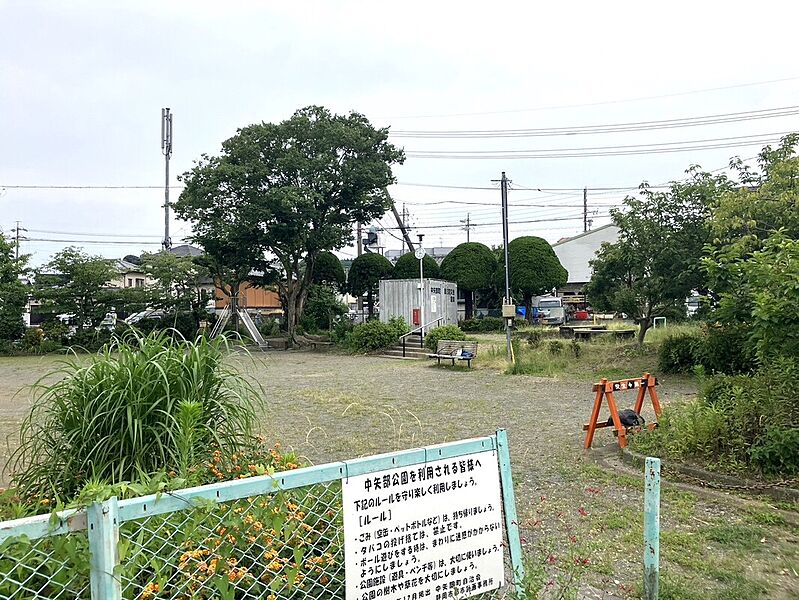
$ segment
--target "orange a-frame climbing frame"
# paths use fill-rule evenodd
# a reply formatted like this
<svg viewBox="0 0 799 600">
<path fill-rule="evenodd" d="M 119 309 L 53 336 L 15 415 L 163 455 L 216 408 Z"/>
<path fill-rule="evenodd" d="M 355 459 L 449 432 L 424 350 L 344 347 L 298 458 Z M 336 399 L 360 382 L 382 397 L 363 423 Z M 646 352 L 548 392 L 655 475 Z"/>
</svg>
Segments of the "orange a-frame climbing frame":
<svg viewBox="0 0 799 600">
<path fill-rule="evenodd" d="M 587 432 L 584 445 L 585 449 L 590 449 L 596 429 L 611 426 L 606 421 L 598 422 L 599 415 L 603 398 L 606 398 L 614 429 L 618 439 L 619 446 L 623 448 L 627 446 L 626 429 L 621 423 L 615 398 L 614 392 L 634 389 L 638 390 L 636 401 L 634 407 L 635 412 L 640 414 L 643 406 L 644 396 L 648 391 L 656 417 L 661 418 L 661 408 L 655 387 L 658 383 L 657 379 L 648 373 L 644 373 L 643 377 L 614 381 L 610 381 L 604 378 L 592 386 L 595 393 L 595 399 L 590 422 L 583 426 L 583 430 Z M 657 424 L 653 423 L 648 426 L 652 430 Z"/>
</svg>

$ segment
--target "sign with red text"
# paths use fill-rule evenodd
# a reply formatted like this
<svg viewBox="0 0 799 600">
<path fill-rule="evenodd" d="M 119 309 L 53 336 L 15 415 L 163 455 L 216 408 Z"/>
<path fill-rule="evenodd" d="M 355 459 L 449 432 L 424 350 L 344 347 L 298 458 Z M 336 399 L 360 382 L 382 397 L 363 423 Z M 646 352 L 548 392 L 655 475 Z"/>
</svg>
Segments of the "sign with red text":
<svg viewBox="0 0 799 600">
<path fill-rule="evenodd" d="M 501 486 L 496 453 L 489 451 L 342 479 L 345 546 L 346 600 L 442 600 L 455 597 L 464 598 L 502 587 L 504 578 Z"/>
</svg>

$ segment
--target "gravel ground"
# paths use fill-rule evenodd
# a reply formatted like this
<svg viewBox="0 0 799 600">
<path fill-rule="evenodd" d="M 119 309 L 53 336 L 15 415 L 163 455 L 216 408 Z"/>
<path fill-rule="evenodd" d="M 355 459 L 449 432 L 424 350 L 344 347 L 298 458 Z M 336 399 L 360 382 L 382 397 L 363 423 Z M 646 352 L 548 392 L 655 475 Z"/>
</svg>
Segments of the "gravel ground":
<svg viewBox="0 0 799 600">
<path fill-rule="evenodd" d="M 582 448 L 582 425 L 589 418 L 593 397 L 589 378 L 573 377 L 559 379 L 505 375 L 489 367 L 466 369 L 438 368 L 428 363 L 343 355 L 332 352 L 267 352 L 237 359 L 241 369 L 262 385 L 266 405 L 260 425 L 263 434 L 317 463 L 489 434 L 502 427 L 508 430 L 520 521 L 532 561 L 548 564 L 545 577 L 553 579 L 553 590 L 582 578 L 578 598 L 635 597 L 640 575 L 642 487 L 640 474 L 603 471 Z M 674 538 L 684 544 L 671 560 L 668 548 L 663 548 L 666 575 L 673 578 L 674 597 L 685 597 L 679 589 L 710 590 L 703 598 L 734 598 L 763 597 L 786 598 L 799 596 L 795 525 L 782 522 L 759 524 L 765 535 L 754 550 L 747 546 L 728 546 L 719 535 L 707 542 L 703 532 L 722 523 L 753 523 L 751 515 L 769 514 L 770 507 L 760 502 L 708 497 L 677 490 L 663 492 L 663 528 L 688 536 Z M 13 433 L 29 407 L 27 394 L 16 394 L 53 366 L 53 358 L 0 358 L 0 434 Z M 662 404 L 668 405 L 696 392 L 690 380 L 663 378 L 658 389 Z M 743 573 L 747 579 L 758 580 L 769 595 L 724 595 Z M 616 443 L 608 429 L 597 432 L 594 454 Z M 700 563 L 718 566 L 715 575 L 681 559 L 693 555 Z M 621 405 L 632 404 L 633 394 L 622 395 Z"/>
</svg>

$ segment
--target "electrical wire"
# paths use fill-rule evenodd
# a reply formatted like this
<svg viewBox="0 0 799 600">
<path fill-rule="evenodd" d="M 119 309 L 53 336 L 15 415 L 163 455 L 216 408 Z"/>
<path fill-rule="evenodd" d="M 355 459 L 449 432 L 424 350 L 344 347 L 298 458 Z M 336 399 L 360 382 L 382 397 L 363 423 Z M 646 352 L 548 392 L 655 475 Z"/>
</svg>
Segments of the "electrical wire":
<svg viewBox="0 0 799 600">
<path fill-rule="evenodd" d="M 797 115 L 799 111 L 799 106 L 784 107 L 672 119 L 616 123 L 580 126 L 568 126 L 526 129 L 453 130 L 398 130 L 390 132 L 391 137 L 398 138 L 429 139 L 471 139 L 549 137 L 634 132 L 691 127 L 733 123 Z"/>
<path fill-rule="evenodd" d="M 405 119 L 440 118 L 475 116 L 531 112 L 598 106 L 669 98 L 727 90 L 771 84 L 797 80 L 799 76 L 791 76 L 782 78 L 707 88 L 663 94 L 585 103 L 579 103 L 558 105 L 542 106 L 529 108 L 471 112 L 440 114 L 408 115 L 385 117 L 384 120 Z"/>
<path fill-rule="evenodd" d="M 518 151 L 512 150 L 494 151 L 416 151 L 407 153 L 407 157 L 421 159 L 498 160 L 580 158 L 674 153 L 727 148 L 740 148 L 752 146 L 758 146 L 778 140 L 777 136 L 785 135 L 790 132 L 773 134 L 771 138 L 766 137 L 742 136 L 728 139 L 737 141 L 721 141 L 703 140 L 662 143 L 658 145 L 649 144 L 633 146 L 604 147 L 596 147 L 607 149 L 595 150 L 588 148 L 565 149 L 559 150 L 555 149 L 538 151 Z M 682 146 L 672 146 L 672 144 L 687 144 Z M 745 138 L 753 138 L 745 142 Z M 526 154 L 522 152 L 538 152 Z M 722 140 L 726 138 L 716 138 Z M 770 134 L 761 134 L 765 136 Z"/>
</svg>

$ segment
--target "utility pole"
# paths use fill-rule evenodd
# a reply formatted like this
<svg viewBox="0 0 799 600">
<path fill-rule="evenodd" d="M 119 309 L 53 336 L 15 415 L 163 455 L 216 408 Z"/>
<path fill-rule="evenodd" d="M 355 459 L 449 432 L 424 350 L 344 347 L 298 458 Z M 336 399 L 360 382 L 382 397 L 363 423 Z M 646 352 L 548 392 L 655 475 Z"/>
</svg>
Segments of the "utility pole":
<svg viewBox="0 0 799 600">
<path fill-rule="evenodd" d="M 162 108 L 161 129 L 161 145 L 162 153 L 165 157 L 165 199 L 164 208 L 165 212 L 164 217 L 164 236 L 162 244 L 164 250 L 169 250 L 172 245 L 169 230 L 170 207 L 169 190 L 169 163 L 172 153 L 172 146 L 173 142 L 172 133 L 172 116 L 170 108 Z"/>
<path fill-rule="evenodd" d="M 466 231 L 467 237 L 467 243 L 471 242 L 470 241 L 470 230 L 472 226 L 471 227 L 470 220 L 470 213 L 467 213 L 467 218 L 464 220 L 460 220 L 460 223 L 465 223 L 465 227 L 461 228 Z"/>
<path fill-rule="evenodd" d="M 502 220 L 503 224 L 503 229 L 505 276 L 505 305 L 511 305 L 511 300 L 509 282 L 509 268 L 508 247 L 509 243 L 508 220 L 508 181 L 503 170 L 501 177 Z M 515 308 L 514 306 L 512 316 L 506 317 L 506 348 L 508 361 L 512 361 L 511 330 L 512 323 L 515 316 Z"/>
<path fill-rule="evenodd" d="M 584 232 L 588 232 L 588 216 L 587 193 L 587 187 L 584 187 L 583 194 L 583 214 Z"/>
<path fill-rule="evenodd" d="M 393 200 L 390 196 L 387 189 L 384 188 L 385 193 L 390 202 L 390 207 L 401 231 L 403 237 L 408 246 L 410 252 L 414 252 L 414 246 L 406 227 L 397 210 Z"/>
<path fill-rule="evenodd" d="M 20 232 L 23 231 L 27 232 L 27 229 L 21 227 L 21 222 L 16 220 L 16 228 L 14 229 L 15 235 L 15 260 L 19 260 L 20 248 L 20 240 L 21 242 Z"/>
<path fill-rule="evenodd" d="M 408 214 L 407 212 L 405 203 L 403 201 L 401 216 L 401 228 L 405 226 Z M 405 247 L 406 243 L 404 237 L 402 239 L 402 254 L 405 254 Z"/>
</svg>

